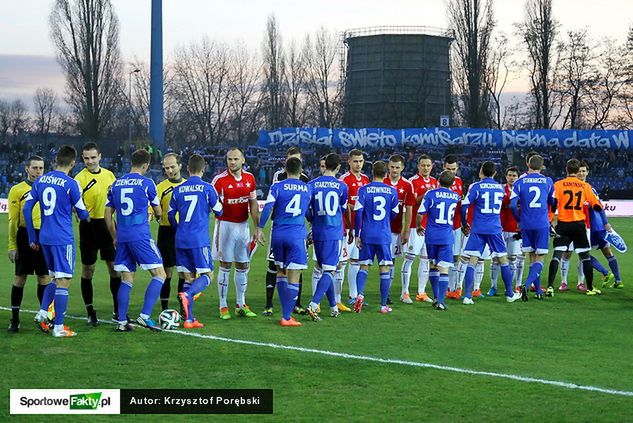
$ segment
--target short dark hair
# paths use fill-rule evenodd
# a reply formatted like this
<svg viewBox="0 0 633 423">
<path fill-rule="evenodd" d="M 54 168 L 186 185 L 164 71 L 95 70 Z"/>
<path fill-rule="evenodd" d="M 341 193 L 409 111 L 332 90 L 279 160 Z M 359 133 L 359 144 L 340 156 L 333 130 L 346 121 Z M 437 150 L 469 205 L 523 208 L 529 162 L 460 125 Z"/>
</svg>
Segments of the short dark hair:
<svg viewBox="0 0 633 423">
<path fill-rule="evenodd" d="M 341 164 L 341 159 L 339 155 L 335 153 L 331 153 L 327 155 L 322 159 L 325 161 L 326 170 L 335 171 L 337 167 Z"/>
<path fill-rule="evenodd" d="M 357 149 L 352 149 L 348 154 L 348 158 L 354 156 L 364 156 L 363 152 L 361 150 Z"/>
<path fill-rule="evenodd" d="M 446 155 L 444 159 L 444 164 L 450 164 L 457 163 L 458 161 L 457 156 L 453 155 Z"/>
<path fill-rule="evenodd" d="M 537 154 L 535 154 L 530 157 L 528 161 L 528 165 L 529 169 L 534 170 L 539 170 L 543 167 L 544 161 L 543 157 Z"/>
<path fill-rule="evenodd" d="M 482 164 L 481 169 L 481 171 L 485 177 L 492 177 L 495 175 L 496 171 L 496 165 L 491 161 L 486 161 Z"/>
<path fill-rule="evenodd" d="M 295 157 L 291 157 L 286 160 L 285 167 L 286 172 L 289 176 L 290 174 L 295 175 L 300 174 L 302 169 L 301 160 Z"/>
<path fill-rule="evenodd" d="M 63 145 L 57 153 L 55 160 L 57 166 L 64 167 L 70 166 L 77 158 L 77 153 L 74 147 L 67 145 Z"/>
<path fill-rule="evenodd" d="M 31 166 L 33 161 L 44 161 L 44 159 L 40 156 L 36 155 L 32 155 L 25 161 L 25 165 L 26 167 L 30 167 Z"/>
<path fill-rule="evenodd" d="M 289 156 L 298 154 L 301 155 L 302 153 L 300 148 L 296 146 L 291 146 L 293 147 L 288 148 L 286 152 L 286 157 L 290 157 Z"/>
<path fill-rule="evenodd" d="M 192 154 L 189 158 L 188 165 L 188 169 L 189 173 L 200 173 L 200 172 L 205 170 L 206 166 L 206 162 L 205 160 L 201 155 L 197 154 Z"/>
<path fill-rule="evenodd" d="M 445 170 L 440 173 L 439 178 L 439 185 L 445 188 L 450 188 L 450 187 L 453 183 L 455 179 L 453 172 L 446 170 Z"/>
<path fill-rule="evenodd" d="M 181 156 L 178 154 L 174 152 L 172 152 L 165 154 L 163 157 L 163 162 L 166 158 L 170 157 L 174 157 L 178 165 L 179 164 L 181 163 Z"/>
<path fill-rule="evenodd" d="M 373 163 L 372 168 L 372 174 L 374 178 L 385 178 L 387 171 L 387 164 L 383 161 L 377 161 Z"/>
<path fill-rule="evenodd" d="M 517 167 L 515 166 L 510 166 L 512 167 L 508 167 L 505 172 L 506 175 L 511 172 L 513 172 L 517 174 L 518 176 L 519 172 L 519 171 Z"/>
<path fill-rule="evenodd" d="M 139 149 L 135 151 L 134 151 L 131 156 L 131 165 L 134 167 L 139 167 L 145 164 L 149 164 L 151 161 L 151 156 L 149 152 L 147 150 L 143 149 Z"/>
<path fill-rule="evenodd" d="M 404 167 L 405 161 L 405 160 L 403 156 L 398 154 L 394 154 L 389 157 L 389 162 L 400 162 Z"/>
<path fill-rule="evenodd" d="M 590 168 L 588 162 L 583 160 L 583 161 L 580 162 L 580 166 L 578 167 L 585 167 L 589 172 Z"/>
<path fill-rule="evenodd" d="M 97 152 L 101 152 L 100 151 L 97 144 L 94 142 L 93 142 L 89 141 L 91 142 L 86 142 L 82 147 L 82 153 L 83 151 L 96 150 Z"/>
<path fill-rule="evenodd" d="M 422 154 L 418 159 L 418 163 L 423 160 L 430 160 L 431 162 L 433 161 L 431 157 L 427 154 Z"/>
<path fill-rule="evenodd" d="M 566 164 L 566 172 L 569 174 L 574 174 L 578 173 L 580 166 L 580 161 L 577 159 L 573 158 L 569 160 L 568 160 Z"/>
<path fill-rule="evenodd" d="M 532 157 L 539 154 L 539 153 L 533 150 L 529 152 L 525 155 L 526 161 L 526 163 L 530 163 L 529 162 L 531 158 Z"/>
</svg>

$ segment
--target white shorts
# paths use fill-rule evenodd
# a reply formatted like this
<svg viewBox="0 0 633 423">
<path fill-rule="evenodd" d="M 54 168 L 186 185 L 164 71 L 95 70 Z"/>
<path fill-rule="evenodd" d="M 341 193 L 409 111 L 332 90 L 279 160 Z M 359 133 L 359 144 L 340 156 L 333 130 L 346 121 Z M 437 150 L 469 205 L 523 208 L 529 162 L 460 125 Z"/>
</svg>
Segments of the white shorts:
<svg viewBox="0 0 633 423">
<path fill-rule="evenodd" d="M 409 240 L 406 247 L 404 249 L 405 254 L 416 256 L 427 257 L 427 253 L 425 240 L 425 236 L 420 236 L 415 228 L 411 228 L 410 233 Z"/>
<path fill-rule="evenodd" d="M 249 245 L 251 239 L 250 234 L 249 221 L 240 222 L 240 223 L 217 220 L 215 225 L 212 254 L 213 258 L 223 262 L 230 262 L 246 263 L 250 262 Z"/>
<path fill-rule="evenodd" d="M 359 250 L 356 244 L 356 239 L 354 236 L 351 244 L 347 243 L 347 239 L 345 240 L 342 253 L 341 261 L 347 261 L 348 259 L 355 260 L 359 260 Z"/>
<path fill-rule="evenodd" d="M 401 238 L 400 234 L 396 234 L 392 233 L 391 236 L 391 248 L 392 258 L 400 257 L 402 254 L 402 245 Z"/>
<path fill-rule="evenodd" d="M 457 256 L 461 255 L 463 245 L 465 245 L 465 242 L 463 242 L 463 234 L 461 228 L 458 228 L 453 230 L 454 237 L 453 250 L 453 256 Z"/>
<path fill-rule="evenodd" d="M 519 240 L 514 238 L 515 232 L 503 232 L 503 237 L 507 250 L 508 256 L 516 256 L 522 254 L 522 243 L 520 239 Z"/>
</svg>

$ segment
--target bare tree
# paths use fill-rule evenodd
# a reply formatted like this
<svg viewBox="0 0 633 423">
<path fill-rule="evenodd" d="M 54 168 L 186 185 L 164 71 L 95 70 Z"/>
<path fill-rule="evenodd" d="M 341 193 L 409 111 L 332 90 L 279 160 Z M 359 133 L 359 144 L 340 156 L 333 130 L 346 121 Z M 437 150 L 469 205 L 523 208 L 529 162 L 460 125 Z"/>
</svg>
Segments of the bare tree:
<svg viewBox="0 0 633 423">
<path fill-rule="evenodd" d="M 263 58 L 264 87 L 265 95 L 262 100 L 266 115 L 266 125 L 271 129 L 277 128 L 284 125 L 284 118 L 287 105 L 285 98 L 285 83 L 284 78 L 286 70 L 286 62 L 282 44 L 282 39 L 276 17 L 272 15 L 268 17 L 264 39 L 262 44 Z"/>
<path fill-rule="evenodd" d="M 307 74 L 305 58 L 305 54 L 299 51 L 293 39 L 289 46 L 287 56 L 288 65 L 285 78 L 287 90 L 287 121 L 289 126 L 294 127 L 304 126 L 306 123 L 307 113 L 306 90 L 306 82 Z"/>
<path fill-rule="evenodd" d="M 491 121 L 489 126 L 501 129 L 502 125 L 502 117 L 501 96 L 509 80 L 510 74 L 510 62 L 509 64 L 510 53 L 508 45 L 508 37 L 504 34 L 499 34 L 493 41 L 489 55 L 489 61 L 484 78 L 485 85 L 490 99 L 490 117 Z"/>
<path fill-rule="evenodd" d="M 51 129 L 54 117 L 55 117 L 57 108 L 57 96 L 53 89 L 47 88 L 37 88 L 33 99 L 35 110 L 35 120 L 34 124 L 36 133 L 44 136 L 48 135 Z"/>
<path fill-rule="evenodd" d="M 4 142 L 8 136 L 9 130 L 11 126 L 11 120 L 10 105 L 8 101 L 0 99 L 0 140 Z"/>
<path fill-rule="evenodd" d="M 57 48 L 57 58 L 66 75 L 67 101 L 72 108 L 81 133 L 91 139 L 98 139 L 108 126 L 121 91 L 121 66 L 119 46 L 119 24 L 110 0 L 56 0 L 50 16 L 51 36 Z"/>
<path fill-rule="evenodd" d="M 10 108 L 10 122 L 9 120 L 10 125 L 9 130 L 15 139 L 21 132 L 26 130 L 28 126 L 29 122 L 28 110 L 24 102 L 20 99 L 16 99 L 11 103 Z"/>
<path fill-rule="evenodd" d="M 249 51 L 243 43 L 239 43 L 234 46 L 231 56 L 230 70 L 228 80 L 230 100 L 231 121 L 235 139 L 239 143 L 244 142 L 246 137 L 255 130 L 253 123 L 255 122 L 258 112 L 258 105 L 256 99 L 257 90 L 260 77 L 260 67 L 255 54 Z"/>
<path fill-rule="evenodd" d="M 466 124 L 471 127 L 484 127 L 488 125 L 490 104 L 489 93 L 486 86 L 485 75 L 488 64 L 492 32 L 495 25 L 492 0 L 449 0 L 447 5 L 449 24 L 455 38 L 453 45 L 455 50 L 454 58 L 455 62 L 453 69 L 458 98 L 457 110 L 462 116 Z"/>
<path fill-rule="evenodd" d="M 552 0 L 526 0 L 524 21 L 519 27 L 519 32 L 528 50 L 531 90 L 535 105 L 536 125 L 541 128 L 548 129 L 552 126 L 552 111 L 553 101 L 551 93 L 552 76 L 554 67 L 553 62 L 556 35 L 558 30 L 558 22 L 554 19 L 552 9 Z"/>
</svg>

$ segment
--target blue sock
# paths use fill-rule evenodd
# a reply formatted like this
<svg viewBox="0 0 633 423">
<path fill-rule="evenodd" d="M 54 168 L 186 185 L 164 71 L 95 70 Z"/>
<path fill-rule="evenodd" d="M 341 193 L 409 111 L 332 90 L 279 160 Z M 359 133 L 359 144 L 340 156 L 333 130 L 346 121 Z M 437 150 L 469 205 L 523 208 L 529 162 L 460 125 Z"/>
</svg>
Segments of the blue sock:
<svg viewBox="0 0 633 423">
<path fill-rule="evenodd" d="M 506 297 L 512 297 L 513 295 L 512 285 L 513 273 L 507 262 L 506 264 L 500 265 L 502 279 L 504 283 Z"/>
<path fill-rule="evenodd" d="M 283 276 L 277 276 L 276 281 L 276 285 L 279 298 L 282 310 L 282 315 L 285 320 L 287 318 L 284 316 L 291 314 L 292 310 L 286 314 L 286 310 L 288 291 L 288 284 L 287 277 Z"/>
<path fill-rule="evenodd" d="M 446 274 L 440 274 L 439 276 L 438 289 L 439 293 L 438 298 L 438 303 L 440 304 L 444 304 L 446 293 L 448 289 L 449 280 L 449 276 L 447 272 Z"/>
<path fill-rule="evenodd" d="M 67 308 L 68 300 L 68 288 L 64 288 L 58 287 L 55 291 L 55 303 L 54 308 L 55 312 L 54 325 L 63 325 L 64 321 L 64 316 Z"/>
<path fill-rule="evenodd" d="M 525 289 L 529 289 L 533 283 L 538 294 L 543 294 L 540 285 L 540 275 L 542 271 L 543 267 L 543 263 L 538 261 L 534 261 L 530 266 L 528 276 L 526 280 L 526 284 Z"/>
<path fill-rule="evenodd" d="M 182 292 L 185 292 L 190 289 L 191 285 L 191 283 L 187 282 L 185 282 L 183 283 Z"/>
<path fill-rule="evenodd" d="M 359 295 L 363 295 L 364 297 L 364 288 L 366 284 L 367 276 L 368 273 L 367 270 L 360 269 L 357 274 L 356 281 L 357 291 Z"/>
<path fill-rule="evenodd" d="M 312 302 L 319 304 L 321 300 L 330 287 L 333 283 L 334 278 L 332 272 L 324 271 L 322 275 L 317 284 L 315 292 L 312 299 Z"/>
<path fill-rule="evenodd" d="M 43 297 L 41 305 L 41 310 L 47 311 L 50 306 L 50 305 L 54 299 L 57 286 L 54 280 L 52 280 L 46 287 L 44 291 Z"/>
<path fill-rule="evenodd" d="M 326 293 L 326 294 L 330 307 L 336 307 L 337 303 L 336 302 L 336 298 L 334 286 L 334 283 L 331 283 Z"/>
<path fill-rule="evenodd" d="M 164 280 L 156 277 L 153 277 L 147 287 L 144 298 L 144 302 L 143 306 L 141 310 L 141 314 L 151 316 L 152 309 L 159 297 L 162 287 Z"/>
<path fill-rule="evenodd" d="M 189 288 L 184 292 L 188 295 L 189 299 L 193 299 L 194 296 L 203 291 L 210 285 L 210 279 L 208 275 L 205 274 L 192 281 Z"/>
<path fill-rule="evenodd" d="M 434 270 L 430 270 L 429 275 L 429 281 L 431 285 L 433 294 L 433 298 L 439 302 L 440 294 L 439 280 L 440 276 L 439 270 L 435 269 Z M 446 292 L 444 292 L 445 296 Z"/>
<path fill-rule="evenodd" d="M 126 321 L 126 318 L 128 311 L 130 297 L 130 293 L 132 288 L 132 284 L 130 282 L 123 280 L 120 286 L 117 294 L 118 312 L 119 322 Z"/>
<path fill-rule="evenodd" d="M 299 294 L 300 285 L 297 283 L 292 283 L 288 282 L 287 287 L 287 293 L 286 302 L 287 304 L 286 308 L 287 314 L 283 317 L 287 320 L 291 318 L 291 314 L 293 310 L 295 305 L 296 305 Z"/>
<path fill-rule="evenodd" d="M 381 301 L 381 305 L 386 307 L 387 303 L 387 299 L 389 295 L 389 290 L 391 283 L 391 276 L 390 272 L 380 273 L 380 281 Z"/>
<path fill-rule="evenodd" d="M 608 258 L 608 263 L 611 270 L 615 277 L 615 280 L 619 282 L 620 281 L 621 281 L 618 263 L 616 257 L 612 256 Z"/>
<path fill-rule="evenodd" d="M 593 256 L 591 256 L 591 263 L 594 269 L 601 273 L 603 276 L 607 276 L 609 272 L 603 264 Z"/>
<path fill-rule="evenodd" d="M 193 312 L 195 300 L 194 302 L 193 297 L 194 296 L 190 297 L 190 301 L 188 303 L 187 311 L 189 318 L 188 320 L 192 322 L 195 320 L 194 312 Z"/>
<path fill-rule="evenodd" d="M 465 290 L 464 297 L 468 298 L 472 298 L 472 293 L 474 282 L 475 266 L 469 263 L 467 266 L 465 273 L 464 280 Z"/>
</svg>

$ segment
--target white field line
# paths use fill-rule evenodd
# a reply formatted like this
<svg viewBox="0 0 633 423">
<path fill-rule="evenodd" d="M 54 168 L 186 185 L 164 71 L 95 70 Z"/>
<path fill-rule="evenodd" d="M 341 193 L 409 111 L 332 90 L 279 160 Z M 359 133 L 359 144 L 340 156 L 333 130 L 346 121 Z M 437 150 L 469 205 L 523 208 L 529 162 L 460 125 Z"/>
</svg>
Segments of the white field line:
<svg viewBox="0 0 633 423">
<path fill-rule="evenodd" d="M 222 337 L 180 330 L 164 331 L 168 333 L 223 342 L 249 345 L 301 352 L 354 360 L 432 369 L 470 375 L 483 376 L 505 379 L 527 383 L 536 383 L 569 389 L 595 392 L 613 395 L 633 397 L 633 391 L 627 391 L 611 389 L 588 385 L 579 385 L 574 383 L 502 373 L 475 370 L 429 363 L 352 354 L 288 345 Z M 85 320 L 85 317 L 67 315 L 66 318 L 77 320 Z M 113 324 L 110 320 L 98 320 L 102 323 Z M 22 309 L 21 312 L 35 313 L 35 311 Z M 0 306 L 1 310 L 11 311 L 8 307 Z"/>
</svg>

